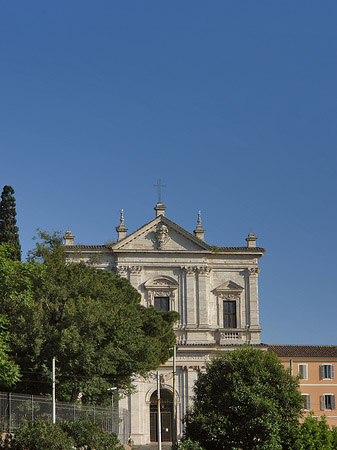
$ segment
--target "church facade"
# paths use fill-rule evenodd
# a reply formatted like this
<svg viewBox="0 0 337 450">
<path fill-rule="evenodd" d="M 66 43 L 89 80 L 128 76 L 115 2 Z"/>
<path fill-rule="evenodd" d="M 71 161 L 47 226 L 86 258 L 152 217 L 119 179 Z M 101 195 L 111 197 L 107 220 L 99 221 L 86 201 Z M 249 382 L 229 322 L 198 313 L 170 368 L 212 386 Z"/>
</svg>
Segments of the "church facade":
<svg viewBox="0 0 337 450">
<path fill-rule="evenodd" d="M 108 270 L 127 278 L 140 293 L 142 304 L 161 310 L 176 310 L 181 317 L 174 328 L 177 337 L 176 376 L 173 383 L 173 362 L 171 358 L 164 366 L 158 368 L 161 381 L 162 424 L 161 431 L 163 441 L 173 441 L 173 401 L 175 406 L 177 438 L 182 434 L 182 420 L 191 401 L 192 391 L 198 369 L 202 370 L 207 362 L 219 350 L 229 350 L 245 344 L 266 348 L 260 341 L 260 332 L 258 292 L 259 260 L 266 251 L 256 245 L 257 238 L 250 232 L 243 247 L 216 247 L 206 243 L 199 213 L 196 227 L 193 233 L 187 231 L 165 216 L 166 206 L 159 201 L 155 208 L 155 218 L 128 236 L 122 211 L 120 223 L 117 229 L 118 241 L 109 247 L 102 245 L 74 245 L 74 237 L 69 230 L 64 237 L 68 259 L 78 259 L 76 253 L 80 252 L 81 260 L 95 259 L 97 268 Z M 120 401 L 120 407 L 128 409 L 130 413 L 129 435 L 133 442 L 138 445 L 157 440 L 157 383 L 155 373 L 150 373 L 148 377 L 135 379 L 136 392 Z"/>
</svg>

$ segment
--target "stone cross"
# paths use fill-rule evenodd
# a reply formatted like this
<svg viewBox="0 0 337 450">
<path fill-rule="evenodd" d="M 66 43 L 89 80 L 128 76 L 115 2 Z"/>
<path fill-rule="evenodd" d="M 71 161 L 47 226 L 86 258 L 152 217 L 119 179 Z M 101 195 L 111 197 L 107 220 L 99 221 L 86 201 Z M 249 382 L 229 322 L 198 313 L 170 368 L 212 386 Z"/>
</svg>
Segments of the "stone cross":
<svg viewBox="0 0 337 450">
<path fill-rule="evenodd" d="M 162 185 L 161 183 L 161 179 L 158 179 L 157 182 L 158 183 L 152 186 L 157 187 L 158 191 L 158 202 L 161 202 L 161 189 L 162 187 L 166 187 L 166 185 Z"/>
</svg>

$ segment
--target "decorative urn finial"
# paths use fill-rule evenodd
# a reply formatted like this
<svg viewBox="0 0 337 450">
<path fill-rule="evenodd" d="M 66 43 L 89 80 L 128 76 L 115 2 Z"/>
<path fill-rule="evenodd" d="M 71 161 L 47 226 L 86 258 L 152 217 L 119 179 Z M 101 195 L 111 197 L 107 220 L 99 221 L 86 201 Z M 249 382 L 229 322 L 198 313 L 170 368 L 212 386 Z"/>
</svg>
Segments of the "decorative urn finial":
<svg viewBox="0 0 337 450">
<path fill-rule="evenodd" d="M 200 239 L 204 241 L 205 240 L 204 237 L 205 229 L 203 229 L 201 221 L 201 212 L 199 209 L 198 214 L 197 226 L 196 229 L 194 231 L 195 236 Z"/>
<path fill-rule="evenodd" d="M 253 232 L 250 232 L 248 236 L 245 240 L 247 241 L 247 246 L 248 248 L 252 248 L 256 247 L 256 242 L 258 238 L 256 238 Z"/>
<path fill-rule="evenodd" d="M 127 234 L 128 229 L 125 227 L 124 220 L 124 211 L 122 208 L 120 211 L 120 225 L 117 227 L 116 228 L 117 234 L 118 232 L 118 237 L 117 242 L 125 238 Z"/>
<path fill-rule="evenodd" d="M 67 230 L 64 237 L 63 236 L 65 243 L 65 245 L 73 245 L 74 239 L 75 237 L 70 230 Z"/>
</svg>

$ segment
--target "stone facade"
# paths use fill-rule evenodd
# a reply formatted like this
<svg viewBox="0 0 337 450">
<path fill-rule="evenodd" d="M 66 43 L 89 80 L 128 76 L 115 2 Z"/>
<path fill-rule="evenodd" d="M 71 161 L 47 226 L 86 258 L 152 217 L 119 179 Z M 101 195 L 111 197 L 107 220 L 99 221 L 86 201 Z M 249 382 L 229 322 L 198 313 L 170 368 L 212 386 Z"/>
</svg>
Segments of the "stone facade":
<svg viewBox="0 0 337 450">
<path fill-rule="evenodd" d="M 265 250 L 256 246 L 256 238 L 252 232 L 246 239 L 248 245 L 241 247 L 217 247 L 206 244 L 199 212 L 197 226 L 192 234 L 165 217 L 166 206 L 159 201 L 155 208 L 155 218 L 128 236 L 122 211 L 120 225 L 116 228 L 118 235 L 118 241 L 109 247 L 97 245 L 73 245 L 74 237 L 71 232 L 66 232 L 65 243 L 69 259 L 84 260 L 95 259 L 98 268 L 112 271 L 128 279 L 133 286 L 140 292 L 143 304 L 147 306 L 151 305 L 177 311 L 180 315 L 180 320 L 174 325 L 177 338 L 176 379 L 177 428 L 178 438 L 182 432 L 181 420 L 191 400 L 193 384 L 196 378 L 198 369 L 203 369 L 206 363 L 219 350 L 229 350 L 246 343 L 255 346 L 261 346 L 260 339 L 261 328 L 259 323 L 258 278 L 259 272 L 258 261 L 263 255 Z M 131 410 L 130 436 L 136 445 L 145 444 L 156 439 L 154 413 L 150 413 L 156 388 L 155 374 L 151 373 L 147 378 L 138 378 L 134 381 L 137 387 L 136 393 L 120 401 L 120 406 Z M 173 384 L 172 375 L 173 363 L 171 359 L 160 369 L 162 390 L 172 394 Z M 170 418 L 163 430 L 163 440 L 171 440 L 172 434 Z"/>
</svg>

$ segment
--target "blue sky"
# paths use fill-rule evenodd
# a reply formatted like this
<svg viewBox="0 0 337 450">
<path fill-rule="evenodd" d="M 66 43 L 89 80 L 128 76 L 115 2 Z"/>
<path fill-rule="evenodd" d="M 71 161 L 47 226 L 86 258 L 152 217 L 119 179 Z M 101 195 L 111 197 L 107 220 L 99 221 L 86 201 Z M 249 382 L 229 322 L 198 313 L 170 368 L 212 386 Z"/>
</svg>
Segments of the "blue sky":
<svg viewBox="0 0 337 450">
<path fill-rule="evenodd" d="M 11 184 L 16 192 L 18 225 L 24 256 L 32 246 L 36 228 L 52 231 L 71 229 L 78 243 L 100 244 L 116 238 L 115 227 L 119 221 L 119 210 L 124 207 L 126 224 L 130 233 L 153 218 L 157 194 L 153 185 L 159 177 L 167 187 L 162 190 L 168 217 L 190 231 L 196 227 L 197 211 L 201 209 L 206 241 L 219 246 L 242 246 L 250 230 L 254 232 L 267 252 L 261 261 L 260 286 L 260 309 L 264 343 L 336 344 L 336 278 L 336 234 L 337 154 L 336 149 L 337 87 L 337 3 L 333 1 L 181 1 L 63 1 L 53 2 L 0 0 L 0 185 Z"/>
</svg>

